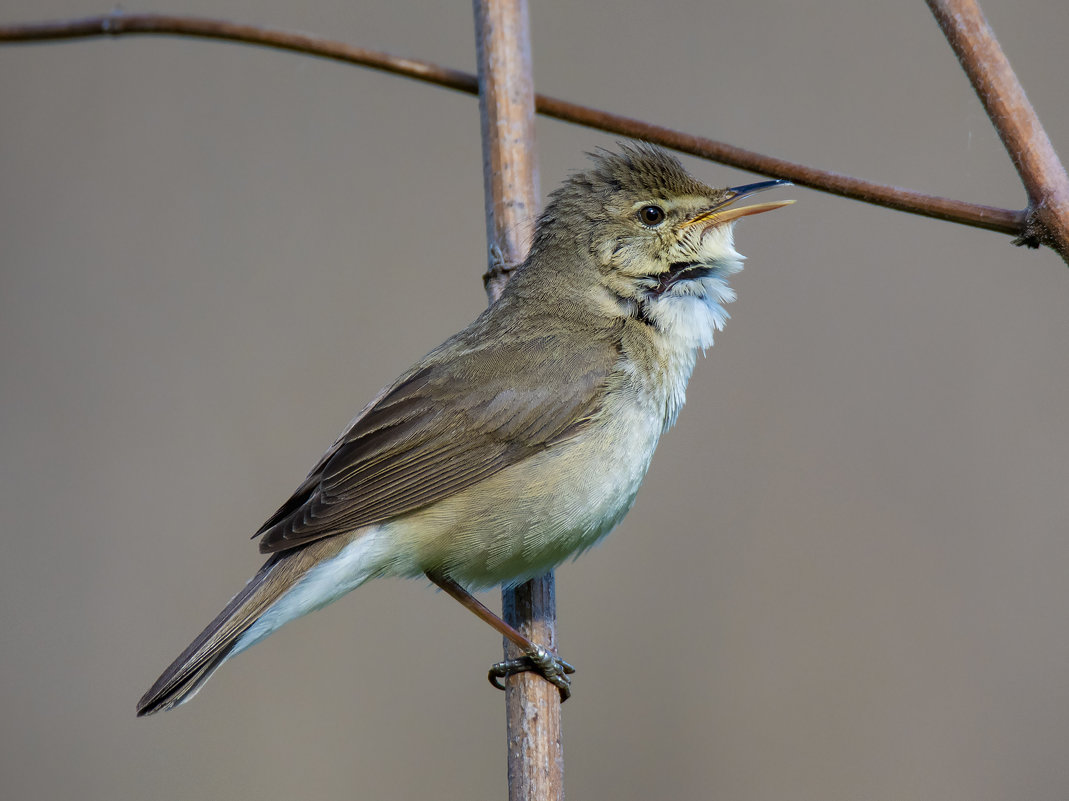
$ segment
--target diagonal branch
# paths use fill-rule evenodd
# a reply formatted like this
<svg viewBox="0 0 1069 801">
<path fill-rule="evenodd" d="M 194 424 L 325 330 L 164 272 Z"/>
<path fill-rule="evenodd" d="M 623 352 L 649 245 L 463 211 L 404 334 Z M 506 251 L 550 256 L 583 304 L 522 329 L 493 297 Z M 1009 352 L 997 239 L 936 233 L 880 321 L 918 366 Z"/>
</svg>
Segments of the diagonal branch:
<svg viewBox="0 0 1069 801">
<path fill-rule="evenodd" d="M 643 139 L 688 154 L 760 174 L 791 180 L 798 185 L 883 207 L 1027 238 L 1026 212 L 979 205 L 870 182 L 757 153 L 742 148 L 543 95 L 535 95 L 536 112 L 549 117 L 632 138 Z M 0 42 L 25 42 L 129 34 L 174 35 L 226 40 L 267 46 L 364 66 L 472 94 L 479 92 L 475 75 L 419 60 L 394 56 L 310 35 L 204 18 L 149 14 L 116 13 L 82 19 L 0 26 Z"/>
<path fill-rule="evenodd" d="M 970 80 L 1025 186 L 1030 204 L 1026 228 L 1020 243 L 1036 247 L 1040 244 L 1049 245 L 1069 263 L 1069 179 L 1044 129 L 999 44 L 975 0 L 928 0 L 928 4 Z"/>
</svg>

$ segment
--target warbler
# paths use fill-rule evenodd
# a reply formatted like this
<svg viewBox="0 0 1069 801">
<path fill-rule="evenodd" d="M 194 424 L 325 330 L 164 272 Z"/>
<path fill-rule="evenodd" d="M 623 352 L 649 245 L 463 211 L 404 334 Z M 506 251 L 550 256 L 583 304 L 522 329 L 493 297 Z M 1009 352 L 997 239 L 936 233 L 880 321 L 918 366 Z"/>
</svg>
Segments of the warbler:
<svg viewBox="0 0 1069 801">
<path fill-rule="evenodd" d="M 736 202 L 785 180 L 715 190 L 691 177 L 673 155 L 647 144 L 629 143 L 593 154 L 591 168 L 572 175 L 551 196 L 538 221 L 530 254 L 515 270 L 499 298 L 471 324 L 427 354 L 384 390 L 351 422 L 292 495 L 256 532 L 268 561 L 137 703 L 139 716 L 169 709 L 190 699 L 221 664 L 266 637 L 287 622 L 330 603 L 372 578 L 429 576 L 470 589 L 519 584 L 590 548 L 611 531 L 631 508 L 661 434 L 677 420 L 698 352 L 709 347 L 729 316 L 723 307 L 736 298 L 727 280 L 743 266 L 733 245 L 733 227 L 739 218 L 786 206 L 790 199 L 742 206 Z"/>
</svg>

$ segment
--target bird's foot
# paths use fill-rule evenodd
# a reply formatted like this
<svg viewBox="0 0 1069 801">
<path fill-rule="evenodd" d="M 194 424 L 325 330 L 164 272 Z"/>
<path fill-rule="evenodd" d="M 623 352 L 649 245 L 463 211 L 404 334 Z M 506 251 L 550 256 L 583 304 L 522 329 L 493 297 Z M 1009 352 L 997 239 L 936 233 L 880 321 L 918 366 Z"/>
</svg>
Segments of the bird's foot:
<svg viewBox="0 0 1069 801">
<path fill-rule="evenodd" d="M 538 645 L 518 659 L 511 659 L 496 663 L 489 669 L 488 678 L 491 684 L 501 690 L 507 689 L 501 680 L 522 672 L 535 672 L 559 689 L 562 704 L 571 696 L 571 680 L 569 676 L 575 672 L 574 666 L 542 646 Z"/>
</svg>

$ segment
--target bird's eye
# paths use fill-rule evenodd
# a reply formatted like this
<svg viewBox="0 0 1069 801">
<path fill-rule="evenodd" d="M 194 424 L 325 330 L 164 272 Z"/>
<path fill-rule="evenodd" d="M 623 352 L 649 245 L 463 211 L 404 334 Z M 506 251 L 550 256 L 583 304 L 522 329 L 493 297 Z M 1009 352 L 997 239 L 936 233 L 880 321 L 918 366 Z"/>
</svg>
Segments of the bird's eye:
<svg viewBox="0 0 1069 801">
<path fill-rule="evenodd" d="M 648 226 L 657 226 L 664 222 L 666 215 L 664 210 L 660 207 L 656 205 L 648 205 L 641 208 L 638 213 L 638 217 L 642 223 Z"/>
</svg>

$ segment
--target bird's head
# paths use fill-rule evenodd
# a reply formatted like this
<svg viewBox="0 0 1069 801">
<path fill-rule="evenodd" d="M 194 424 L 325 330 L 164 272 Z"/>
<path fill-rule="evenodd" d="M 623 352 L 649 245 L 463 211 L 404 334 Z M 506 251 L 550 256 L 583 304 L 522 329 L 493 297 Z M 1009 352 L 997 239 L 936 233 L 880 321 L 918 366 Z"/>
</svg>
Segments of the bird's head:
<svg viewBox="0 0 1069 801">
<path fill-rule="evenodd" d="M 742 256 L 734 249 L 733 228 L 737 219 L 789 205 L 791 199 L 740 206 L 740 201 L 758 192 L 790 183 L 776 180 L 716 190 L 690 177 L 676 158 L 659 148 L 643 144 L 627 144 L 618 153 L 602 151 L 593 154 L 594 167 L 571 176 L 552 196 L 539 222 L 532 255 L 560 254 L 558 269 L 571 262 L 596 269 L 596 278 L 575 274 L 576 281 L 596 281 L 593 291 L 605 294 L 624 313 L 637 317 L 694 347 L 707 347 L 728 316 L 722 307 L 736 298 L 726 279 L 742 269 Z"/>
</svg>

